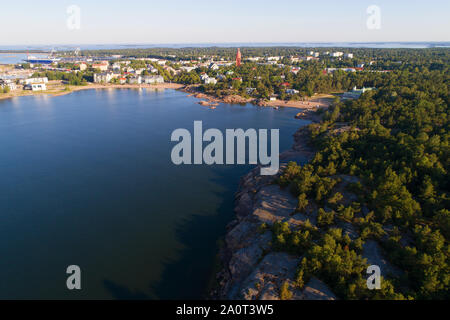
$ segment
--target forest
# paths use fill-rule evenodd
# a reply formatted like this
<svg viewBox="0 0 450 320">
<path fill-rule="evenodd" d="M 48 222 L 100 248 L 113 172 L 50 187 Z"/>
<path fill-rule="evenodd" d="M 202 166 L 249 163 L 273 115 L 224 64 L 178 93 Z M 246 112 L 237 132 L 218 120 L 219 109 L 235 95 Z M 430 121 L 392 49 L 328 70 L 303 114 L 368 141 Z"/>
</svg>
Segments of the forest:
<svg viewBox="0 0 450 320">
<path fill-rule="evenodd" d="M 302 213 L 311 202 L 318 206 L 317 226 L 306 224 L 294 231 L 285 224 L 279 223 L 273 226 L 275 244 L 278 250 L 291 252 L 303 256 L 298 269 L 297 283 L 300 288 L 313 275 L 323 279 L 341 298 L 354 299 L 448 299 L 450 275 L 449 263 L 450 249 L 448 241 L 450 236 L 449 157 L 449 53 L 447 49 L 440 54 L 440 62 L 427 60 L 424 54 L 418 53 L 416 57 L 398 55 L 398 59 L 409 60 L 409 64 L 403 64 L 396 70 L 381 75 L 369 74 L 363 81 L 365 85 L 374 85 L 378 89 L 364 93 L 358 100 L 341 101 L 337 99 L 327 111 L 322 111 L 322 121 L 308 126 L 311 146 L 317 151 L 313 159 L 304 166 L 291 162 L 277 181 L 281 186 L 290 190 L 298 199 L 298 211 Z M 390 276 L 383 280 L 382 290 L 364 291 L 364 271 L 367 265 L 362 256 L 363 244 L 369 240 L 376 241 L 381 247 L 387 259 L 402 272 Z M 342 175 L 356 177 L 358 181 L 348 185 L 346 190 L 356 195 L 358 200 L 346 205 L 342 204 L 343 194 L 334 190 Z M 343 223 L 350 223 L 358 230 L 358 238 L 352 239 L 338 226 Z"/>
</svg>

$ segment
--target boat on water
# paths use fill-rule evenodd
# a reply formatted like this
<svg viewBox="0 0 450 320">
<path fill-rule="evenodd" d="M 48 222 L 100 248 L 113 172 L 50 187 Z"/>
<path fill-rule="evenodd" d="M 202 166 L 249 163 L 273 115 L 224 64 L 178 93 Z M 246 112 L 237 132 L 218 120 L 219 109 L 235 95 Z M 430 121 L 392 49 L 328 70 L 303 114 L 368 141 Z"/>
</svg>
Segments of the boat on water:
<svg viewBox="0 0 450 320">
<path fill-rule="evenodd" d="M 28 56 L 27 59 L 24 59 L 25 62 L 35 64 L 51 64 L 57 62 L 58 62 L 62 59 L 59 58 L 51 57 L 52 56 L 42 57 Z"/>
<path fill-rule="evenodd" d="M 27 51 L 27 59 L 24 59 L 25 62 L 33 64 L 50 64 L 55 63 L 61 61 L 61 58 L 58 58 L 54 57 L 54 55 L 56 51 L 53 49 L 52 49 L 50 54 L 46 56 L 38 57 L 30 55 L 29 55 Z"/>
</svg>

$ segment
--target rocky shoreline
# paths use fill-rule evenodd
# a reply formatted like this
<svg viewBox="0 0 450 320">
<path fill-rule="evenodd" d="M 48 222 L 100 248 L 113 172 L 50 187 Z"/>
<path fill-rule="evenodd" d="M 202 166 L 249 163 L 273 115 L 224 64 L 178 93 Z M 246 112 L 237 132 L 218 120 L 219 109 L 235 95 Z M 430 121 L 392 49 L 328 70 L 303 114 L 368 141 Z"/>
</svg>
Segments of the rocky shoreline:
<svg viewBox="0 0 450 320">
<path fill-rule="evenodd" d="M 307 127 L 301 127 L 294 135 L 294 143 L 292 148 L 280 154 L 280 172 L 275 176 L 260 176 L 258 166 L 241 178 L 238 190 L 235 195 L 235 219 L 227 225 L 224 241 L 219 253 L 219 257 L 222 269 L 216 276 L 217 286 L 211 293 L 212 299 L 255 300 L 276 300 L 281 299 L 281 287 L 287 284 L 293 300 L 334 300 L 338 298 L 327 285 L 319 279 L 312 277 L 300 290 L 295 283 L 297 268 L 302 257 L 289 255 L 288 253 L 275 251 L 272 247 L 273 234 L 270 227 L 276 222 L 287 222 L 290 228 L 294 228 L 308 221 L 315 226 L 317 222 L 318 206 L 312 203 L 301 213 L 296 211 L 298 200 L 287 189 L 283 189 L 276 183 L 276 179 L 291 160 L 303 164 L 314 157 L 315 151 L 309 145 L 309 131 Z M 376 240 L 367 240 L 363 245 L 362 255 L 369 265 L 373 264 L 379 266 L 383 277 L 402 274 L 401 270 L 392 265 L 385 257 L 384 252 Z M 331 176 L 341 181 L 334 188 L 343 195 L 342 204 L 347 205 L 357 200 L 357 196 L 351 192 L 346 191 L 348 184 L 359 181 L 358 177 L 346 175 Z M 335 224 L 353 240 L 359 237 L 359 232 L 352 223 L 340 221 Z M 308 119 L 317 122 L 321 121 L 319 115 L 308 112 Z M 364 216 L 369 210 L 364 204 L 361 209 Z"/>
<path fill-rule="evenodd" d="M 235 104 L 245 104 L 250 103 L 257 106 L 266 107 L 287 107 L 296 108 L 309 111 L 316 110 L 321 107 L 327 108 L 331 102 L 329 100 L 325 99 L 314 98 L 308 101 L 292 101 L 284 100 L 268 101 L 263 99 L 251 98 L 246 98 L 236 94 L 225 95 L 222 97 L 218 97 L 200 92 L 197 85 L 187 85 L 181 89 L 181 90 L 196 98 L 201 99 L 198 103 L 205 106 L 216 106 L 220 103 Z M 301 112 L 301 118 L 304 119 L 309 117 L 308 113 Z M 298 117 L 300 119 L 300 112 Z"/>
<path fill-rule="evenodd" d="M 235 299 L 254 300 L 265 299 L 272 300 L 281 298 L 280 289 L 282 282 L 287 281 L 293 294 L 292 299 L 336 299 L 336 297 L 326 285 L 316 278 L 312 278 L 301 291 L 295 288 L 294 281 L 299 258 L 282 252 L 271 251 L 272 234 L 270 230 L 261 228 L 262 224 L 271 225 L 277 221 L 286 221 L 291 225 L 297 225 L 303 223 L 307 219 L 314 220 L 314 217 L 299 213 L 293 214 L 297 205 L 297 200 L 288 190 L 284 190 L 274 183 L 277 176 L 259 176 L 259 167 L 256 167 L 241 179 L 239 187 L 235 197 L 236 204 L 235 209 L 236 218 L 228 224 L 224 244 L 220 250 L 219 256 L 223 268 L 217 275 L 218 288 L 212 292 L 212 297 L 216 299 Z M 302 127 L 294 135 L 294 146 L 280 155 L 280 173 L 289 161 L 306 162 L 314 156 L 314 151 L 308 145 L 309 136 L 306 128 Z"/>
</svg>

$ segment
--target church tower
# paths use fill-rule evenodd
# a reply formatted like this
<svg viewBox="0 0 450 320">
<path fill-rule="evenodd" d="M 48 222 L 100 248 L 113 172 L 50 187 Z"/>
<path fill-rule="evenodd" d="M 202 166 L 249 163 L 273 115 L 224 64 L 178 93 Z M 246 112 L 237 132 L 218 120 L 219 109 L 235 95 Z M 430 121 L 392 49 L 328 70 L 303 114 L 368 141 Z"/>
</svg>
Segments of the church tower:
<svg viewBox="0 0 450 320">
<path fill-rule="evenodd" d="M 236 59 L 236 66 L 238 66 L 238 68 L 241 64 L 241 54 L 240 49 L 239 47 L 237 52 Z"/>
</svg>

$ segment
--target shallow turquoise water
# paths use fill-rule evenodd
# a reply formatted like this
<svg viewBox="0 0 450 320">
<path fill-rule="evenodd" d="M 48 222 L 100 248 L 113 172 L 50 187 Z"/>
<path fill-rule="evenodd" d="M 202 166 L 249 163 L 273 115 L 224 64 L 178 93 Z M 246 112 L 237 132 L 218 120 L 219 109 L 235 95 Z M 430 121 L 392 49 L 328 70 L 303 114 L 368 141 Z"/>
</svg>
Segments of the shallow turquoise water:
<svg viewBox="0 0 450 320">
<path fill-rule="evenodd" d="M 175 128 L 186 128 L 192 131 L 194 120 L 202 120 L 204 128 L 280 128 L 280 150 L 290 148 L 294 131 L 306 122 L 294 119 L 295 109 L 275 109 L 236 105 L 221 105 L 213 110 L 198 105 L 196 99 L 174 90 L 160 91 L 121 89 L 117 90 L 86 90 L 59 97 L 35 96 L 0 101 L 0 227 L 0 298 L 100 298 L 104 299 L 115 298 L 202 298 L 211 275 L 214 257 L 217 252 L 217 240 L 224 234 L 226 223 L 233 219 L 233 196 L 241 176 L 252 167 L 247 165 L 211 166 L 204 165 L 174 166 L 170 160 L 170 152 L 174 144 L 169 137 Z M 70 292 L 66 287 L 66 267 L 72 264 L 80 265 L 82 273 L 82 290 Z"/>
</svg>

